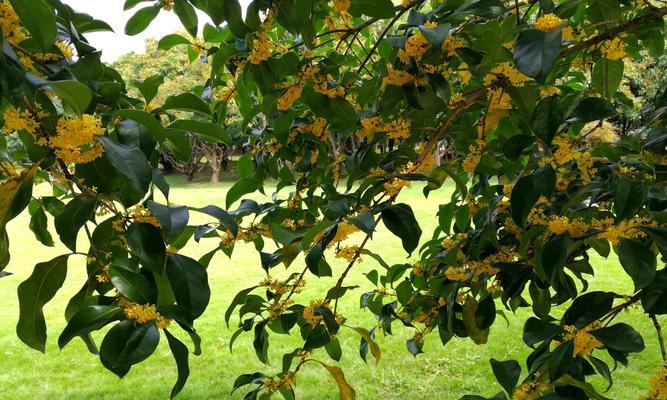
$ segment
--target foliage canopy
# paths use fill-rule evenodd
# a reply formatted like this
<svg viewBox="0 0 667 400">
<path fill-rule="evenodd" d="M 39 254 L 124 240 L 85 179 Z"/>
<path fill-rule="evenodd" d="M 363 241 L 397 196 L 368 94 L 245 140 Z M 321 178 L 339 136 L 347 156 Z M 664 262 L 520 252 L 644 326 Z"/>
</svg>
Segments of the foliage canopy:
<svg viewBox="0 0 667 400">
<path fill-rule="evenodd" d="M 233 388 L 247 390 L 246 398 L 293 397 L 297 374 L 305 365 L 320 364 L 337 382 L 342 400 L 356 396 L 336 362 L 342 357 L 338 335 L 359 335 L 359 355 L 380 361 L 381 351 L 374 338 L 399 323 L 415 331 L 406 348 L 417 357 L 427 335 L 436 334 L 444 345 L 457 338 L 483 345 L 502 310 L 531 309 L 521 339 L 532 348 L 524 373 L 516 360 L 490 361 L 499 384 L 496 399 L 605 399 L 589 382 L 594 374 L 611 381 L 615 363 L 628 364 L 628 354 L 646 351 L 642 337 L 631 325 L 614 321 L 623 310 L 637 305 L 659 326 L 656 316 L 667 313 L 667 212 L 667 130 L 664 126 L 667 94 L 661 93 L 642 109 L 642 126 L 614 142 L 591 143 L 587 138 L 632 101 L 621 90 L 626 59 L 664 53 L 664 8 L 660 2 L 616 0 L 509 1 L 491 0 L 406 0 L 396 6 L 389 0 L 253 0 L 243 16 L 238 0 L 126 0 L 125 9 L 137 9 L 126 25 L 126 34 L 142 33 L 162 12 L 175 12 L 192 38 L 174 33 L 159 40 L 160 49 L 182 48 L 191 59 L 209 63 L 207 77 L 187 91 L 155 101 L 164 79 L 157 74 L 137 83 L 138 97 L 131 97 L 119 72 L 104 64 L 83 35 L 110 27 L 55 0 L 3 0 L 0 6 L 3 51 L 0 66 L 4 133 L 19 137 L 21 149 L 0 154 L 3 183 L 0 187 L 0 275 L 11 259 L 5 224 L 28 207 L 31 217 L 30 228 L 44 246 L 54 246 L 46 213 L 52 215 L 58 238 L 71 252 L 36 265 L 31 276 L 19 286 L 20 312 L 17 334 L 27 345 L 44 352 L 46 329 L 42 308 L 63 285 L 70 257 L 86 256 L 88 278 L 66 308 L 67 326 L 57 340 L 60 347 L 81 339 L 108 370 L 121 377 L 154 352 L 163 337 L 177 362 L 178 377 L 171 396 L 182 390 L 189 374 L 189 349 L 177 335 L 189 335 L 195 356 L 200 352 L 195 320 L 205 311 L 211 294 L 206 270 L 216 252 L 232 257 L 236 241 L 254 242 L 266 279 L 234 295 L 225 320 L 240 321 L 232 340 L 249 333 L 259 360 L 269 365 L 268 344 L 283 334 L 299 334 L 304 344 L 283 356 L 276 373 L 253 372 L 238 377 Z M 224 120 L 231 101 L 237 107 L 254 150 L 239 160 L 240 177 L 220 204 L 198 209 L 169 203 L 169 188 L 158 167 L 158 151 L 165 147 L 185 161 L 190 157 L 188 133 L 214 143 L 230 143 Z M 339 299 L 356 294 L 345 280 L 362 256 L 375 262 L 359 304 L 377 317 L 374 327 L 358 327 L 338 311 Z M 595 270 L 590 253 L 608 257 L 613 250 L 634 285 L 633 294 L 586 290 Z M 401 190 L 409 184 L 423 186 L 423 194 L 439 205 L 435 232 L 423 233 L 410 205 L 396 201 Z M 394 234 L 417 263 L 389 260 L 364 248 L 381 224 Z M 335 275 L 336 282 L 322 298 L 294 301 L 308 280 Z M 214 243 L 216 248 L 198 260 L 178 253 L 191 240 Z M 667 387 L 665 365 L 647 398 L 662 398 Z M 33 197 L 32 186 L 43 181 L 53 185 L 52 196 Z M 261 204 L 247 197 L 276 184 L 270 201 Z M 457 155 L 438 164 L 435 153 L 446 142 Z M 447 178 L 457 183 L 451 199 L 437 192 Z M 208 216 L 210 224 L 189 225 L 190 212 Z M 197 8 L 211 17 L 200 39 Z M 333 271 L 328 262 L 334 256 L 349 262 L 343 271 Z M 91 334 L 111 324 L 99 347 Z M 286 279 L 277 278 L 276 267 L 293 271 Z M 83 230 L 86 244 L 76 239 Z M 563 316 L 554 309 L 566 305 Z"/>
</svg>

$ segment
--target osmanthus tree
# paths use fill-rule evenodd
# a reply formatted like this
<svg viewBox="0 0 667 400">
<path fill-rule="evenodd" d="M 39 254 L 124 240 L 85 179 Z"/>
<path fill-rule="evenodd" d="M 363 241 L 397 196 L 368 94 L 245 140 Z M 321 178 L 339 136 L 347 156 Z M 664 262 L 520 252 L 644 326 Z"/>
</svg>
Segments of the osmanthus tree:
<svg viewBox="0 0 667 400">
<path fill-rule="evenodd" d="M 667 314 L 667 217 L 665 93 L 644 108 L 646 125 L 615 143 L 590 144 L 586 137 L 616 115 L 616 104 L 629 101 L 618 89 L 623 79 L 624 59 L 663 54 L 665 5 L 660 1 L 596 0 L 428 0 L 407 0 L 395 5 L 389 0 L 253 0 L 244 14 L 237 0 L 127 0 L 124 8 L 139 7 L 125 28 L 129 35 L 143 31 L 160 13 L 175 12 L 191 36 L 198 33 L 197 7 L 211 18 L 199 40 L 171 34 L 160 41 L 162 49 L 178 46 L 211 64 L 210 78 L 192 91 L 167 98 L 162 105 L 152 103 L 161 79 L 146 79 L 140 86 L 141 98 L 128 97 L 120 74 L 104 64 L 82 35 L 110 27 L 55 0 L 3 0 L 0 6 L 3 51 L 0 61 L 3 131 L 20 139 L 22 150 L 0 153 L 3 183 L 0 189 L 1 266 L 7 266 L 10 256 L 5 224 L 28 207 L 31 227 L 41 244 L 53 246 L 46 213 L 54 215 L 55 231 L 70 252 L 36 265 L 31 276 L 19 286 L 20 314 L 16 333 L 27 345 L 44 352 L 47 331 L 42 309 L 64 282 L 69 258 L 86 256 L 88 277 L 66 308 L 67 325 L 57 341 L 61 347 L 81 339 L 105 366 L 120 377 L 153 353 L 164 335 L 175 358 L 179 376 L 171 395 L 176 395 L 187 381 L 189 348 L 177 337 L 190 336 L 195 356 L 201 351 L 195 322 L 207 307 L 210 293 L 206 269 L 217 251 L 231 256 L 236 241 L 253 242 L 267 279 L 234 295 L 226 319 L 238 314 L 239 330 L 232 336 L 251 335 L 258 359 L 269 364 L 268 345 L 285 334 L 302 337 L 302 343 L 265 371 L 238 376 L 233 388 L 247 390 L 246 398 L 293 397 L 300 370 L 319 364 L 335 378 L 343 400 L 356 398 L 337 362 L 342 356 L 340 335 L 359 335 L 361 357 L 381 358 L 375 337 L 401 325 L 415 332 L 406 349 L 417 356 L 427 335 L 436 335 L 445 346 L 452 339 L 484 344 L 500 310 L 528 310 L 521 339 L 533 349 L 522 368 L 517 360 L 490 361 L 499 384 L 496 399 L 605 399 L 589 382 L 597 374 L 611 382 L 616 363 L 627 364 L 629 354 L 646 351 L 642 337 L 631 325 L 615 320 L 624 309 L 639 306 L 654 323 L 666 358 L 657 315 Z M 155 201 L 169 196 L 169 187 L 158 169 L 157 150 L 165 145 L 187 160 L 189 132 L 215 142 L 225 142 L 224 117 L 229 103 L 234 101 L 252 133 L 253 152 L 240 160 L 240 177 L 221 204 L 197 209 Z M 377 317 L 374 326 L 360 327 L 339 312 L 339 301 L 358 295 L 346 280 L 362 254 L 376 264 L 363 266 L 369 282 L 360 305 Z M 612 251 L 634 284 L 633 293 L 588 290 L 587 280 L 597 271 L 590 254 L 608 257 Z M 437 229 L 424 237 L 410 205 L 398 202 L 400 191 L 411 183 L 438 204 Z M 366 247 L 381 224 L 400 239 L 406 252 L 420 259 L 413 265 L 370 252 Z M 338 281 L 319 298 L 295 301 L 307 283 L 334 274 Z M 190 241 L 215 242 L 216 248 L 197 261 L 178 252 Z M 646 398 L 664 400 L 667 387 L 667 365 L 662 365 Z M 434 161 L 434 150 L 446 139 L 459 156 L 438 166 Z M 261 204 L 243 197 L 263 189 L 267 179 L 276 184 L 271 200 Z M 33 196 L 32 186 L 47 181 L 54 188 L 50 196 Z M 188 225 L 189 213 L 207 214 L 211 222 L 202 226 Z M 448 178 L 457 185 L 450 199 L 437 192 Z M 111 325 L 98 348 L 91 333 Z M 348 261 L 344 270 L 332 269 L 329 262 L 336 257 Z M 292 270 L 287 279 L 278 279 L 275 268 Z M 82 229 L 88 241 L 76 243 Z"/>
</svg>

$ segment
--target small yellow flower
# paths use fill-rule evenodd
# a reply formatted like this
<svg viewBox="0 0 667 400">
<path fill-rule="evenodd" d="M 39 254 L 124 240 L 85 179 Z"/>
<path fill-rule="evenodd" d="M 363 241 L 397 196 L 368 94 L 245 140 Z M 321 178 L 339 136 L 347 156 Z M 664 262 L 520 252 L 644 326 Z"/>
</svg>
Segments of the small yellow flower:
<svg viewBox="0 0 667 400">
<path fill-rule="evenodd" d="M 540 30 L 545 31 L 549 31 L 557 28 L 566 23 L 566 21 L 561 19 L 554 14 L 550 13 L 551 14 L 546 14 L 538 18 L 534 24 L 534 28 Z"/>
</svg>

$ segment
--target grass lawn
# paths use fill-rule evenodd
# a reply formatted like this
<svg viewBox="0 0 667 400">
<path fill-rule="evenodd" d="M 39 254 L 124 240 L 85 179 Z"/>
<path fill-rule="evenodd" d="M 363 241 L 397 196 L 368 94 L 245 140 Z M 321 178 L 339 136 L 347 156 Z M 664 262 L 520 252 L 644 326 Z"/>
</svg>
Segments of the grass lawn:
<svg viewBox="0 0 667 400">
<path fill-rule="evenodd" d="M 29 219 L 26 212 L 8 225 L 13 259 L 6 270 L 15 274 L 0 280 L 0 297 L 3 303 L 0 316 L 0 399 L 138 399 L 167 398 L 177 372 L 165 340 L 150 359 L 137 366 L 122 380 L 103 368 L 96 356 L 88 353 L 80 340 L 75 340 L 62 351 L 58 350 L 56 340 L 64 325 L 64 311 L 67 301 L 78 289 L 84 280 L 85 270 L 83 256 L 70 257 L 68 277 L 64 286 L 45 310 L 49 335 L 46 354 L 41 354 L 23 345 L 15 335 L 15 327 L 18 316 L 17 285 L 31 273 L 33 265 L 66 252 L 63 246 L 43 248 L 27 228 Z M 405 342 L 413 333 L 395 324 L 394 336 L 377 337 L 382 349 L 382 360 L 376 367 L 372 361 L 367 366 L 358 355 L 359 336 L 343 327 L 340 336 L 344 354 L 340 364 L 361 399 L 456 399 L 465 394 L 474 393 L 491 396 L 501 389 L 491 374 L 489 358 L 523 360 L 529 349 L 521 342 L 521 331 L 527 311 L 515 315 L 507 311 L 508 324 L 501 320 L 496 321 L 487 345 L 477 347 L 468 339 L 453 340 L 444 348 L 435 333 L 427 339 L 423 354 L 414 359 L 405 348 Z M 253 352 L 251 335 L 244 335 L 236 341 L 233 354 L 229 352 L 228 343 L 235 326 L 228 330 L 224 323 L 224 312 L 236 291 L 256 284 L 263 276 L 258 254 L 248 246 L 237 246 L 231 261 L 219 253 L 208 268 L 213 295 L 208 310 L 195 325 L 203 339 L 203 355 L 190 358 L 190 380 L 178 399 L 242 399 L 243 391 L 230 395 L 231 386 L 239 373 L 279 371 L 283 352 L 290 351 L 301 341 L 287 336 L 271 335 L 270 354 L 271 366 L 261 365 Z M 657 339 L 651 323 L 638 309 L 617 317 L 636 327 L 644 337 L 647 349 L 643 354 L 630 356 L 630 368 L 619 366 L 614 387 L 605 395 L 614 399 L 635 399 L 648 388 L 649 377 L 655 373 L 660 362 Z M 437 205 L 447 201 L 451 189 L 443 188 L 425 199 L 416 185 L 400 195 L 399 201 L 409 203 L 415 211 L 425 236 L 430 236 L 436 222 Z M 338 399 L 337 387 L 325 370 L 313 363 L 303 368 L 297 383 L 297 397 L 303 399 Z M 171 200 L 176 203 L 202 206 L 210 204 L 223 205 L 228 183 L 212 186 L 201 184 L 184 185 L 176 182 Z M 596 273 L 591 290 L 610 290 L 629 295 L 633 285 L 615 259 L 595 259 Z M 356 289 L 339 306 L 349 325 L 369 327 L 374 323 L 371 313 L 360 309 L 357 302 L 364 289 Z M 370 248 L 384 255 L 389 262 L 405 262 L 405 254 L 398 240 L 385 230 L 377 232 Z M 307 288 L 300 296 L 307 298 L 321 297 L 334 281 L 309 275 Z M 369 289 L 370 285 L 362 273 L 378 266 L 367 256 L 353 271 L 348 281 Z M 198 246 L 195 242 L 181 252 L 197 258 L 218 244 L 204 239 Z M 322 349 L 314 355 L 327 363 L 333 363 Z M 333 261 L 332 266 L 340 272 L 343 263 Z M 293 264 L 289 271 L 300 269 L 301 261 Z M 604 382 L 597 380 L 595 384 L 604 390 Z M 97 332 L 98 344 L 103 334 Z M 189 343 L 175 328 L 184 342 Z M 83 252 L 84 241 L 79 240 Z"/>
</svg>

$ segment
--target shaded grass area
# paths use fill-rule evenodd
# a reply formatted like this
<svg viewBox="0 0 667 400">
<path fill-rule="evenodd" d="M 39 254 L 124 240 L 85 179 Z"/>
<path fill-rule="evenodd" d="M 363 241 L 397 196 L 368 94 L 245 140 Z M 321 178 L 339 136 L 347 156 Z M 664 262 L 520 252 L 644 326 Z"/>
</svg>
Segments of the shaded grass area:
<svg viewBox="0 0 667 400">
<path fill-rule="evenodd" d="M 96 357 L 88 352 L 81 341 L 75 340 L 62 351 L 58 350 L 56 341 L 65 324 L 63 313 L 68 300 L 79 288 L 85 278 L 85 260 L 80 256 L 71 256 L 65 285 L 45 310 L 49 335 L 46 355 L 24 346 L 14 334 L 18 314 L 17 285 L 30 274 L 35 263 L 48 260 L 67 251 L 63 247 L 43 248 L 27 228 L 29 219 L 26 212 L 10 224 L 9 231 L 13 258 L 7 270 L 15 274 L 0 280 L 0 322 L 0 399 L 134 399 L 167 398 L 176 376 L 176 369 L 164 338 L 155 354 L 148 360 L 137 366 L 122 380 L 103 368 Z M 340 365 L 361 399 L 456 399 L 465 394 L 474 393 L 490 396 L 501 390 L 493 377 L 489 363 L 489 358 L 524 360 L 530 350 L 521 342 L 521 330 L 528 311 L 521 311 L 516 315 L 506 311 L 507 323 L 500 318 L 492 328 L 488 345 L 477 346 L 467 339 L 454 340 L 443 347 L 435 333 L 427 338 L 423 353 L 414 359 L 404 347 L 413 332 L 396 325 L 393 336 L 378 335 L 377 340 L 382 350 L 382 360 L 377 367 L 370 356 L 368 366 L 358 356 L 359 336 L 345 327 L 339 335 L 344 353 Z M 254 354 L 251 335 L 243 335 L 236 342 L 231 354 L 228 345 L 238 319 L 233 316 L 231 330 L 224 325 L 224 313 L 235 293 L 258 282 L 263 276 L 257 252 L 249 245 L 238 245 L 231 260 L 220 254 L 215 257 L 208 270 L 212 289 L 211 304 L 196 326 L 203 339 L 203 356 L 190 358 L 191 377 L 178 399 L 241 399 L 244 392 L 230 393 L 234 380 L 239 374 L 260 371 L 271 373 L 280 369 L 282 355 L 301 343 L 300 338 L 272 334 L 269 352 L 272 366 L 261 365 Z M 631 356 L 629 368 L 620 366 L 615 375 L 615 386 L 605 395 L 615 399 L 633 399 L 644 393 L 660 362 L 657 338 L 648 318 L 636 309 L 621 315 L 616 319 L 634 325 L 644 337 L 647 347 L 644 353 Z M 359 296 L 371 285 L 362 274 L 379 266 L 369 257 L 364 257 L 364 262 L 354 268 L 347 283 L 361 285 L 342 300 L 339 309 L 351 326 L 373 326 L 373 316 L 367 311 L 359 309 Z M 424 231 L 424 239 L 430 235 L 436 223 L 437 205 L 448 201 L 452 187 L 446 187 L 424 198 L 416 185 L 401 194 L 399 201 L 412 205 Z M 319 365 L 312 363 L 303 368 L 297 380 L 297 397 L 304 399 L 338 399 L 336 384 Z M 212 186 L 205 184 L 187 184 L 175 179 L 171 202 L 196 206 L 212 204 L 223 206 L 228 183 Z M 608 260 L 594 258 L 596 277 L 591 280 L 591 290 L 610 290 L 629 295 L 633 285 L 613 256 Z M 398 239 L 382 228 L 376 233 L 370 249 L 382 254 L 389 263 L 407 262 Z M 297 299 L 319 298 L 336 282 L 331 279 L 318 279 L 310 274 L 306 289 Z M 195 258 L 218 245 L 213 239 L 191 244 L 181 252 Z M 303 261 L 296 261 L 287 272 L 279 265 L 280 275 L 301 269 Z M 331 261 L 335 276 L 344 267 L 339 260 Z M 323 350 L 317 350 L 315 357 L 332 364 Z M 604 389 L 605 384 L 601 379 L 594 381 L 597 387 Z M 349 243 L 358 243 L 362 236 L 355 236 Z M 175 328 L 176 333 L 186 343 L 190 342 Z M 79 239 L 80 250 L 84 251 L 85 240 Z M 100 341 L 104 332 L 93 335 Z M 197 216 L 194 223 L 207 221 Z"/>
</svg>

